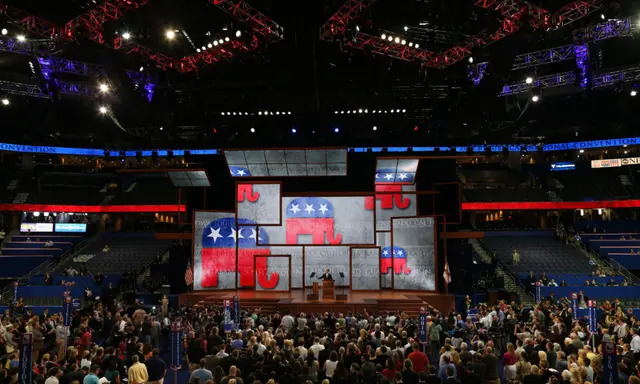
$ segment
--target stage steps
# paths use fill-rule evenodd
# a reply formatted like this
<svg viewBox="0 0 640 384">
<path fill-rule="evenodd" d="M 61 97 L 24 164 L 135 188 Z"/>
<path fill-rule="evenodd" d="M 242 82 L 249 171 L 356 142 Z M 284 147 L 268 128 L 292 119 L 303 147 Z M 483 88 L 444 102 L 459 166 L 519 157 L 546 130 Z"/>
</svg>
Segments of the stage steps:
<svg viewBox="0 0 640 384">
<path fill-rule="evenodd" d="M 426 304 L 423 299 L 417 296 L 407 296 L 407 299 L 402 301 L 390 299 L 377 299 L 377 309 L 378 313 L 382 313 L 387 311 L 396 313 L 405 312 L 409 316 L 414 318 L 418 316 L 421 307 L 425 306 Z"/>
</svg>

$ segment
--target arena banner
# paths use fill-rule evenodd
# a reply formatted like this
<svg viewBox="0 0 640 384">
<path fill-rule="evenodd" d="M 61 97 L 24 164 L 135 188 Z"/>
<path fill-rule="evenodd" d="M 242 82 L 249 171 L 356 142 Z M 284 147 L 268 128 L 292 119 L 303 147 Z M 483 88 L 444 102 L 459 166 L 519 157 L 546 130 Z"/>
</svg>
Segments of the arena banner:
<svg viewBox="0 0 640 384">
<path fill-rule="evenodd" d="M 536 282 L 535 289 L 535 298 L 537 303 L 539 303 L 542 301 L 541 292 L 541 284 L 540 282 Z"/>
<path fill-rule="evenodd" d="M 232 311 L 231 301 L 226 299 L 223 302 L 224 314 L 224 318 L 223 323 L 225 332 L 229 332 L 233 331 L 234 323 L 232 319 L 231 311 Z"/>
<path fill-rule="evenodd" d="M 281 221 L 281 212 L 280 208 L 281 198 L 281 185 L 278 183 L 266 184 L 268 183 L 237 183 L 237 210 L 238 216 L 252 221 L 259 225 L 280 225 Z"/>
<path fill-rule="evenodd" d="M 575 170 L 577 165 L 573 162 L 557 162 L 555 163 L 551 163 L 550 166 L 550 171 L 566 171 Z"/>
<path fill-rule="evenodd" d="M 436 287 L 435 270 L 435 222 L 434 217 L 419 217 L 417 218 L 406 218 L 392 219 L 391 228 L 391 248 L 394 272 L 393 279 L 393 289 L 428 290 L 435 291 Z"/>
<path fill-rule="evenodd" d="M 418 321 L 418 337 L 421 343 L 426 343 L 427 341 L 427 314 L 425 308 L 421 307 L 420 310 Z"/>
<path fill-rule="evenodd" d="M 67 294 L 63 295 L 63 325 L 68 328 L 71 324 L 72 300 L 73 301 L 71 297 Z"/>
<path fill-rule="evenodd" d="M 606 340 L 602 342 L 602 363 L 604 379 L 604 383 L 611 383 L 616 384 L 619 382 L 618 373 L 618 360 L 616 350 L 616 346 L 614 342 L 610 340 Z"/>
<path fill-rule="evenodd" d="M 171 331 L 171 360 L 170 366 L 172 370 L 177 371 L 181 369 L 182 357 L 183 352 L 182 333 L 182 324 L 178 321 L 172 322 Z"/>
<path fill-rule="evenodd" d="M 380 290 L 380 270 L 380 248 L 351 248 L 351 289 L 356 290 Z"/>
<path fill-rule="evenodd" d="M 592 334 L 597 332 L 597 312 L 596 314 L 597 306 L 597 302 L 594 300 L 588 300 L 588 308 L 589 330 Z"/>
<path fill-rule="evenodd" d="M 32 384 L 32 377 L 33 371 L 32 367 L 33 363 L 33 333 L 25 333 L 20 336 L 21 338 L 20 348 L 19 355 L 19 367 L 18 384 Z"/>
<path fill-rule="evenodd" d="M 382 288 L 392 288 L 392 268 L 388 268 L 387 266 L 390 266 L 392 262 L 392 256 L 389 252 L 391 245 L 391 231 L 385 231 L 383 232 L 376 232 L 376 245 L 381 248 L 380 264 L 381 284 Z"/>
<path fill-rule="evenodd" d="M 87 224 L 81 223 L 56 223 L 54 227 L 55 232 L 62 232 L 81 233 L 85 233 L 87 230 Z"/>
<path fill-rule="evenodd" d="M 240 321 L 241 317 L 239 299 L 239 297 L 235 295 L 233 297 L 233 318 L 237 329 L 240 329 L 241 327 Z"/>
<path fill-rule="evenodd" d="M 571 298 L 572 316 L 572 320 L 577 320 L 578 305 L 577 304 L 578 294 L 574 292 L 575 293 L 571 293 Z"/>
</svg>

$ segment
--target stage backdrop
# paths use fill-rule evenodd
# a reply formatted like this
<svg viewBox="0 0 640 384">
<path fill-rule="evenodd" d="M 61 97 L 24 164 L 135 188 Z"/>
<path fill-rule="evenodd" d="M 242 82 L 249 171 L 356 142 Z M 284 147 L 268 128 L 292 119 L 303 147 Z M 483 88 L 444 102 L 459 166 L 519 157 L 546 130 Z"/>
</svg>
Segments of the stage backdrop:
<svg viewBox="0 0 640 384">
<path fill-rule="evenodd" d="M 291 283 L 291 288 L 310 287 L 315 279 L 309 276 L 313 273 L 318 275 L 328 267 L 338 286 L 368 289 L 388 288 L 418 290 L 435 290 L 435 225 L 433 217 L 416 217 L 417 207 L 412 188 L 405 187 L 396 194 L 386 192 L 375 196 L 318 196 L 282 197 L 279 183 L 240 183 L 237 192 L 237 213 L 227 212 L 196 211 L 194 215 L 194 238 L 193 245 L 194 289 L 225 289 L 248 288 L 263 290 L 284 290 Z M 290 263 L 282 258 L 256 257 L 256 255 L 290 255 Z M 352 252 L 352 247 L 379 248 L 379 252 L 374 250 L 360 251 Z M 255 268 L 260 272 L 256 278 Z"/>
</svg>

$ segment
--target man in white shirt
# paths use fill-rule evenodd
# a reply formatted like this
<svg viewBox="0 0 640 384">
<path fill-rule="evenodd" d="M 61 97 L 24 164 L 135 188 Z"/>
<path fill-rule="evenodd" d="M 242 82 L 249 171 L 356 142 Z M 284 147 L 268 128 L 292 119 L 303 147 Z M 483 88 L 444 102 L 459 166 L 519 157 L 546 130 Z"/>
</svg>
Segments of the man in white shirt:
<svg viewBox="0 0 640 384">
<path fill-rule="evenodd" d="M 287 311 L 281 321 L 281 324 L 284 325 L 284 326 L 288 333 L 289 332 L 295 323 L 295 319 L 290 315 L 289 311 Z"/>
<path fill-rule="evenodd" d="M 320 350 L 321 351 L 325 349 L 324 346 L 325 345 L 320 344 L 320 340 L 319 337 L 315 337 L 314 339 L 314 343 L 308 350 L 312 352 L 314 355 L 317 360 L 318 358 Z"/>
<path fill-rule="evenodd" d="M 632 339 L 631 337 L 630 347 L 637 359 L 640 354 L 640 336 L 637 331 L 636 328 L 631 327 L 630 334 L 631 332 Z"/>
<path fill-rule="evenodd" d="M 52 367 L 48 372 L 49 377 L 45 380 L 45 384 L 58 384 L 59 382 L 59 377 L 61 377 L 63 373 L 58 367 Z"/>
</svg>

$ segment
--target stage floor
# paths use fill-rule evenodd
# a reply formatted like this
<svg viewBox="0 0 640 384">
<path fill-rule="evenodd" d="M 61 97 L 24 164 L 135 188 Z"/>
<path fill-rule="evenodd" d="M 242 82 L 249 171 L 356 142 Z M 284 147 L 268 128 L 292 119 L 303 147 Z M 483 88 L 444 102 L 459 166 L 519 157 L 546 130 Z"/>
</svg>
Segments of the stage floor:
<svg viewBox="0 0 640 384">
<path fill-rule="evenodd" d="M 321 299 L 314 301 L 306 300 L 310 290 L 296 289 L 286 292 L 271 292 L 247 290 L 197 291 L 180 295 L 180 303 L 200 303 L 222 304 L 223 300 L 238 296 L 243 308 L 261 308 L 266 312 L 288 310 L 295 312 L 318 312 L 330 310 L 361 312 L 365 309 L 369 311 L 404 311 L 412 315 L 417 314 L 420 307 L 429 304 L 442 311 L 448 311 L 454 307 L 453 295 L 416 291 L 381 290 L 377 291 L 353 291 L 346 289 L 336 288 L 336 295 L 345 294 L 347 300 Z"/>
</svg>

